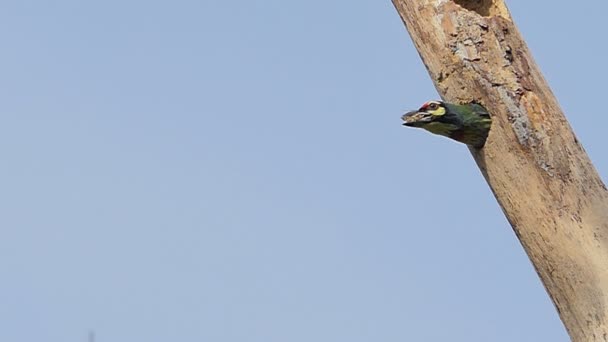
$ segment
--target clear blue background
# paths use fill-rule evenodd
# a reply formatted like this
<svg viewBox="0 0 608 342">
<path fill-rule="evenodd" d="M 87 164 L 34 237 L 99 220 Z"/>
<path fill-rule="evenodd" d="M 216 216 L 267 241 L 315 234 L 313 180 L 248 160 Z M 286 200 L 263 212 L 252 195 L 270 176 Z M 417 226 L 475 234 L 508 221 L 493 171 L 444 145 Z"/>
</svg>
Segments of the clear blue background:
<svg viewBox="0 0 608 342">
<path fill-rule="evenodd" d="M 402 341 L 565 341 L 569 340 L 540 281 L 464 145 L 399 125 L 402 112 L 438 97 L 391 1 L 139 1 L 21 1 L 4 1 L 0 6 L 0 106 L 2 114 L 0 129 L 0 341 L 85 341 L 91 329 L 99 342 L 215 341 L 219 342 Z M 607 169 L 605 100 L 606 15 L 608 2 L 597 0 L 578 6 L 560 2 L 512 0 L 509 7 L 578 135 L 605 180 Z"/>
</svg>

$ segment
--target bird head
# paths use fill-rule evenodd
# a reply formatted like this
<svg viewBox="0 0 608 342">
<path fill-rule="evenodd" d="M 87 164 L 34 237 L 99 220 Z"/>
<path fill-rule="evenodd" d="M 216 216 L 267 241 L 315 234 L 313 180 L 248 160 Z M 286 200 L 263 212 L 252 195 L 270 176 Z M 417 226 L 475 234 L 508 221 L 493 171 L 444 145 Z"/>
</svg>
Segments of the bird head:
<svg viewBox="0 0 608 342">
<path fill-rule="evenodd" d="M 437 122 L 447 113 L 447 109 L 444 103 L 440 101 L 429 101 L 422 105 L 418 110 L 414 110 L 407 113 L 402 116 L 402 120 L 404 121 L 403 125 L 413 127 L 425 128 L 425 126 L 433 122 Z"/>
<path fill-rule="evenodd" d="M 432 133 L 444 136 L 466 144 L 478 148 L 483 146 L 488 135 L 491 123 L 491 119 L 489 114 L 485 108 L 478 104 L 474 103 L 461 105 L 457 104 L 452 104 L 440 101 L 429 101 L 422 105 L 418 110 L 410 111 L 402 116 L 403 125 L 411 127 L 415 127 L 424 129 Z"/>
<path fill-rule="evenodd" d="M 462 126 L 462 120 L 461 116 L 457 111 L 453 111 L 450 105 L 441 101 L 429 101 L 422 105 L 418 110 L 411 111 L 401 116 L 405 126 L 422 128 L 432 133 L 449 137 L 454 131 L 459 130 Z"/>
</svg>

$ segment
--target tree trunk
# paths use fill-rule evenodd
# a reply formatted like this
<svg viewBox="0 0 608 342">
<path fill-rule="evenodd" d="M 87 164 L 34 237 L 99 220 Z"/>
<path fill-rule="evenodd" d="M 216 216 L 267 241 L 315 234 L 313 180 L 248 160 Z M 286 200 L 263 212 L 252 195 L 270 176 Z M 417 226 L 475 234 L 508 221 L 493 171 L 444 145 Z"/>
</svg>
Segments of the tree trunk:
<svg viewBox="0 0 608 342">
<path fill-rule="evenodd" d="M 539 70 L 502 0 L 392 0 L 407 28 L 440 95 L 448 102 L 465 103 L 476 101 L 488 109 L 494 121 L 485 147 L 481 150 L 471 149 L 472 154 L 540 277 L 573 341 L 608 341 L 608 191 L 568 123 L 557 101 Z"/>
</svg>

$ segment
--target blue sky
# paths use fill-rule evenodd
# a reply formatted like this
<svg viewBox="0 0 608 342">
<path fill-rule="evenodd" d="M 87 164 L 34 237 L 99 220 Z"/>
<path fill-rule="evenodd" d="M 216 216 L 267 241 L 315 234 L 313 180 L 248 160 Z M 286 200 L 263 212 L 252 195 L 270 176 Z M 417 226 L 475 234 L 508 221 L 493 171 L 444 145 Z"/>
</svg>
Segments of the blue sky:
<svg viewBox="0 0 608 342">
<path fill-rule="evenodd" d="M 399 115 L 437 95 L 391 1 L 166 1 L 110 0 L 102 2 L 20 0 L 0 4 L 1 69 L 0 195 L 0 341 L 86 341 L 88 330 L 95 330 L 98 342 L 169 341 L 263 342 L 282 341 L 568 341 L 565 330 L 531 265 L 464 145 L 400 125 Z M 515 19 L 576 132 L 605 180 L 608 167 L 605 130 L 605 15 L 608 3 L 597 0 L 578 6 L 545 1 L 512 0 L 508 3 Z"/>
</svg>

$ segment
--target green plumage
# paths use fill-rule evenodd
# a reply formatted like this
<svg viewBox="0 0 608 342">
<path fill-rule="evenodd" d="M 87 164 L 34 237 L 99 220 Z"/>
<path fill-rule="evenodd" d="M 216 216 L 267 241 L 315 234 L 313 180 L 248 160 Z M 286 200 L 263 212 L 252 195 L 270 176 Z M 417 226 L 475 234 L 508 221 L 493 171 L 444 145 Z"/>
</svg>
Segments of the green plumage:
<svg viewBox="0 0 608 342">
<path fill-rule="evenodd" d="M 491 119 L 489 114 L 485 108 L 478 104 L 466 104 L 464 105 L 452 104 L 439 101 L 431 101 L 424 104 L 420 109 L 409 112 L 402 116 L 403 124 L 406 126 L 422 128 L 432 133 L 444 136 L 476 148 L 482 148 L 487 138 L 491 124 Z"/>
</svg>

